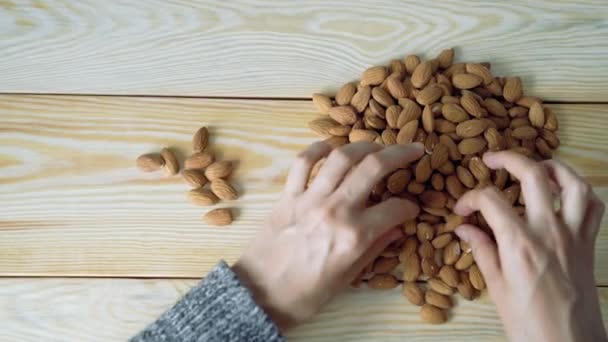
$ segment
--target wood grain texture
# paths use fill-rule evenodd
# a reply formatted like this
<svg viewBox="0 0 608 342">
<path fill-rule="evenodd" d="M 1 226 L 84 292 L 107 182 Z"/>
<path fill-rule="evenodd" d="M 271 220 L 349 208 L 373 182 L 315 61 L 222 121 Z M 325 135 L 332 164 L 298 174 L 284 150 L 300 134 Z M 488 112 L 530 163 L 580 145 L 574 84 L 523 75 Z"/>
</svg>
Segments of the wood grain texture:
<svg viewBox="0 0 608 342">
<path fill-rule="evenodd" d="M 424 1 L 377 1 L 373 3 L 336 0 L 326 1 L 204 1 L 188 0 L 170 1 L 144 0 L 132 2 L 92 0 L 1 0 L 0 5 L 0 76 L 0 92 L 187 95 L 214 96 L 309 97 L 315 91 L 333 91 L 343 82 L 357 78 L 366 67 L 411 53 L 433 57 L 443 48 L 456 46 L 461 60 L 491 61 L 497 75 L 521 75 L 529 92 L 553 101 L 606 101 L 608 93 L 608 24 L 608 1 L 590 0 L 571 2 L 545 0 L 532 2 L 523 0 L 504 2 L 486 0 L 438 2 Z"/>
<path fill-rule="evenodd" d="M 195 284 L 196 280 L 83 279 L 1 279 L 0 284 L 0 317 L 1 341 L 124 341 L 152 322 Z M 310 322 L 299 327 L 287 335 L 290 341 L 380 341 L 492 341 L 506 341 L 503 331 L 494 306 L 486 296 L 470 303 L 456 296 L 457 304 L 451 313 L 450 321 L 443 325 L 435 326 L 422 323 L 418 315 L 419 307 L 409 304 L 401 295 L 399 289 L 380 291 L 360 289 L 349 291 L 337 298 Z M 600 287 L 599 291 L 605 326 L 608 322 L 608 289 Z"/>
<path fill-rule="evenodd" d="M 233 262 L 268 214 L 277 199 L 290 163 L 295 154 L 315 139 L 306 126 L 315 115 L 309 101 L 257 101 L 69 96 L 36 96 L 6 95 L 0 97 L 0 276 L 94 276 L 175 277 L 196 278 L 202 276 L 221 258 Z M 166 177 L 161 173 L 144 174 L 135 169 L 134 160 L 139 154 L 158 150 L 165 145 L 175 147 L 181 158 L 189 152 L 191 136 L 200 125 L 209 125 L 211 132 L 211 146 L 225 159 L 238 160 L 234 181 L 243 197 L 233 203 L 223 203 L 238 208 L 237 221 L 224 229 L 205 226 L 199 218 L 206 210 L 190 205 L 185 198 L 186 184 L 177 177 Z M 555 109 L 561 121 L 561 158 L 570 163 L 593 183 L 602 198 L 608 201 L 608 126 L 606 105 L 555 105 Z M 596 252 L 596 273 L 600 284 L 608 284 L 608 227 L 604 221 Z"/>
</svg>

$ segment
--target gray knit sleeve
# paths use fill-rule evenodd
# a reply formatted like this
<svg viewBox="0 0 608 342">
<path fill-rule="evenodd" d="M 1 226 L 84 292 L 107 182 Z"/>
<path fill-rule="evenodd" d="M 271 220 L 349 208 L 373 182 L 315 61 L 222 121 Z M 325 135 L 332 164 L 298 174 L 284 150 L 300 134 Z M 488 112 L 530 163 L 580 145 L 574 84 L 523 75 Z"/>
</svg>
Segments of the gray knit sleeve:
<svg viewBox="0 0 608 342">
<path fill-rule="evenodd" d="M 237 277 L 226 263 L 221 261 L 207 276 L 155 322 L 130 340 L 134 342 L 147 341 L 283 341 L 278 329 L 268 316 L 254 301 L 249 290 L 242 285 Z"/>
</svg>

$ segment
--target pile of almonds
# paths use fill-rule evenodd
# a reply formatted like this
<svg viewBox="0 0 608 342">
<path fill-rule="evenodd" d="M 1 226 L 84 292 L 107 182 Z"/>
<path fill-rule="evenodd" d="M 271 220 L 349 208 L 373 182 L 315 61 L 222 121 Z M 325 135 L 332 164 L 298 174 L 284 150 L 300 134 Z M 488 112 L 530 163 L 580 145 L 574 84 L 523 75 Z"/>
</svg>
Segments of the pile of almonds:
<svg viewBox="0 0 608 342">
<path fill-rule="evenodd" d="M 226 180 L 231 174 L 233 170 L 233 164 L 229 161 L 215 161 L 215 154 L 208 150 L 209 133 L 207 127 L 201 127 L 195 134 L 192 142 L 193 154 L 184 161 L 184 169 L 181 174 L 184 180 L 194 188 L 187 193 L 188 201 L 199 206 L 209 206 L 217 204 L 221 200 L 231 201 L 238 198 L 238 194 L 232 185 Z M 176 175 L 179 170 L 179 163 L 170 149 L 164 148 L 160 154 L 146 154 L 137 158 L 136 164 L 142 171 L 149 172 L 158 170 L 164 166 L 168 175 Z M 203 217 L 203 221 L 213 226 L 224 226 L 233 222 L 232 210 L 228 208 L 219 208 L 208 211 Z"/>
<path fill-rule="evenodd" d="M 536 97 L 524 95 L 520 77 L 496 77 L 490 72 L 490 63 L 453 63 L 454 51 L 446 48 L 434 59 L 424 61 L 414 54 L 402 60 L 392 60 L 389 66 L 374 66 L 364 71 L 360 81 L 343 85 L 333 99 L 323 94 L 313 94 L 313 103 L 323 116 L 310 122 L 309 127 L 334 147 L 357 141 L 368 141 L 386 145 L 420 142 L 424 144 L 426 153 L 421 159 L 396 171 L 377 184 L 368 200 L 369 207 L 394 196 L 410 199 L 419 204 L 423 211 L 416 219 L 403 223 L 404 237 L 391 245 L 371 264 L 365 268 L 354 285 L 366 280 L 369 287 L 376 289 L 390 289 L 399 285 L 399 279 L 403 280 L 403 294 L 411 303 L 421 306 L 421 319 L 431 323 L 444 323 L 447 319 L 447 310 L 453 306 L 452 295 L 457 291 L 464 299 L 473 300 L 486 286 L 468 245 L 454 234 L 455 227 L 464 223 L 474 224 L 492 234 L 480 212 L 464 218 L 451 212 L 457 200 L 468 190 L 490 186 L 498 187 L 519 214 L 524 215 L 524 202 L 518 181 L 505 170 L 490 170 L 480 158 L 485 151 L 511 150 L 539 160 L 548 159 L 560 144 L 556 134 L 558 123 L 554 113 Z M 322 161 L 312 170 L 313 178 Z"/>
</svg>

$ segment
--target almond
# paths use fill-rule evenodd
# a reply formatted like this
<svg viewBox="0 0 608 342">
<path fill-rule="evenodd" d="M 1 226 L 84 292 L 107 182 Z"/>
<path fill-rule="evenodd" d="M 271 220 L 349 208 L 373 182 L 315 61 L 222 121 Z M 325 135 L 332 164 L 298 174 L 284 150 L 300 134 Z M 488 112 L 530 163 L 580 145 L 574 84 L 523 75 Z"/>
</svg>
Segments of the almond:
<svg viewBox="0 0 608 342">
<path fill-rule="evenodd" d="M 202 152 L 198 152 L 193 154 L 185 160 L 184 165 L 185 169 L 203 169 L 213 163 L 215 158 L 213 153 L 209 151 L 204 151 Z"/>
<path fill-rule="evenodd" d="M 392 59 L 390 63 L 390 71 L 393 73 L 405 73 L 406 71 L 405 64 L 404 66 L 403 62 L 398 59 Z"/>
<path fill-rule="evenodd" d="M 447 218 L 446 216 L 446 221 L 444 229 L 447 232 L 453 232 L 458 226 L 462 225 L 466 221 L 464 217 L 454 214 L 450 214 Z"/>
<path fill-rule="evenodd" d="M 483 112 L 481 107 L 479 103 L 475 97 L 469 93 L 465 93 L 460 99 L 460 103 L 462 107 L 466 110 L 466 112 L 473 116 L 477 118 L 481 118 L 483 116 Z"/>
<path fill-rule="evenodd" d="M 458 149 L 461 154 L 465 155 L 476 154 L 481 152 L 485 148 L 487 144 L 485 139 L 480 137 L 475 137 L 473 138 L 466 138 L 461 141 L 458 145 Z"/>
<path fill-rule="evenodd" d="M 181 174 L 184 180 L 193 187 L 198 188 L 204 186 L 208 181 L 201 170 L 197 170 L 191 169 L 193 170 L 182 170 Z"/>
<path fill-rule="evenodd" d="M 425 321 L 432 324 L 440 324 L 446 322 L 447 318 L 445 312 L 441 309 L 435 306 L 427 304 L 424 304 L 421 309 L 420 314 L 421 318 Z"/>
<path fill-rule="evenodd" d="M 349 105 L 353 97 L 357 90 L 354 84 L 350 83 L 346 83 L 340 88 L 335 97 L 335 100 L 338 105 L 342 106 Z"/>
<path fill-rule="evenodd" d="M 445 163 L 437 169 L 441 174 L 445 175 L 449 175 L 455 172 L 455 168 L 453 164 L 454 163 L 447 162 Z"/>
<path fill-rule="evenodd" d="M 352 125 L 357 121 L 357 116 L 354 108 L 350 106 L 337 106 L 331 108 L 328 113 L 330 117 L 340 124 L 345 125 Z"/>
<path fill-rule="evenodd" d="M 186 194 L 190 202 L 196 205 L 201 206 L 208 206 L 216 204 L 218 201 L 218 197 L 210 191 L 206 189 L 199 188 L 191 190 Z"/>
<path fill-rule="evenodd" d="M 464 73 L 462 74 L 457 74 L 452 77 L 452 83 L 455 88 L 462 89 L 471 89 L 476 87 L 480 85 L 483 81 L 483 79 L 475 74 Z"/>
<path fill-rule="evenodd" d="M 415 180 L 417 183 L 421 183 L 425 182 L 430 178 L 432 173 L 431 162 L 430 158 L 427 154 L 420 159 L 415 168 Z"/>
<path fill-rule="evenodd" d="M 540 99 L 536 97 L 530 96 L 522 96 L 518 101 L 517 99 L 516 104 L 523 107 L 528 108 L 529 108 L 533 105 L 532 104 L 537 102 L 539 103 L 542 103 Z"/>
<path fill-rule="evenodd" d="M 424 303 L 424 294 L 418 285 L 414 282 L 403 282 L 402 294 L 408 299 L 408 301 L 414 305 L 422 306 Z"/>
<path fill-rule="evenodd" d="M 421 271 L 420 264 L 420 259 L 416 253 L 408 255 L 404 261 L 404 267 L 403 280 L 411 282 L 416 281 L 419 276 Z"/>
<path fill-rule="evenodd" d="M 451 287 L 441 280 L 437 278 L 432 278 L 427 281 L 428 286 L 433 290 L 441 294 L 448 296 L 453 295 L 454 291 Z"/>
<path fill-rule="evenodd" d="M 545 123 L 544 128 L 551 131 L 556 131 L 559 127 L 557 118 L 551 109 L 547 107 L 544 107 L 545 117 Z"/>
<path fill-rule="evenodd" d="M 458 272 L 453 266 L 449 265 L 443 265 L 438 273 L 438 277 L 445 283 L 451 287 L 456 288 L 459 282 L 459 274 Z"/>
<path fill-rule="evenodd" d="M 407 72 L 408 74 L 412 74 L 416 68 L 420 63 L 421 62 L 419 57 L 415 55 L 408 55 L 404 60 L 404 64 Z"/>
<path fill-rule="evenodd" d="M 385 128 L 387 124 L 385 120 L 377 116 L 373 115 L 368 115 L 364 117 L 364 123 L 367 129 L 376 129 L 380 130 Z"/>
<path fill-rule="evenodd" d="M 490 172 L 488 168 L 479 157 L 474 157 L 470 160 L 469 165 L 469 170 L 478 181 L 482 182 L 490 180 Z"/>
<path fill-rule="evenodd" d="M 396 257 L 378 257 L 374 262 L 373 268 L 373 272 L 377 274 L 385 274 L 389 273 L 395 269 L 399 264 L 400 263 L 398 258 Z"/>
<path fill-rule="evenodd" d="M 474 261 L 473 254 L 470 252 L 466 252 L 468 253 L 463 253 L 455 264 L 454 267 L 458 270 L 464 270 L 468 269 L 473 263 Z"/>
<path fill-rule="evenodd" d="M 419 254 L 421 258 L 431 258 L 433 257 L 435 252 L 433 247 L 429 240 L 425 240 L 423 241 L 421 241 L 421 242 L 418 249 L 418 254 Z M 422 214 L 421 217 L 423 216 Z"/>
<path fill-rule="evenodd" d="M 530 126 L 524 126 L 516 128 L 512 132 L 512 136 L 517 139 L 524 140 L 533 139 L 537 137 L 538 133 L 536 129 Z"/>
<path fill-rule="evenodd" d="M 434 129 L 436 132 L 443 133 L 448 133 L 455 132 L 456 126 L 455 124 L 447 120 L 441 119 L 435 119 L 434 122 Z"/>
<path fill-rule="evenodd" d="M 425 222 L 421 222 L 417 224 L 416 234 L 419 241 L 432 240 L 434 236 L 434 228 L 429 223 Z"/>
<path fill-rule="evenodd" d="M 460 103 L 460 99 L 458 97 L 454 96 L 442 96 L 441 99 L 441 103 L 443 104 L 447 104 L 449 103 L 454 104 L 458 104 Z"/>
<path fill-rule="evenodd" d="M 368 86 L 360 86 L 355 94 L 352 98 L 350 104 L 355 109 L 357 113 L 362 113 L 368 105 L 371 95 L 371 88 Z M 330 107 L 326 113 L 329 113 Z"/>
<path fill-rule="evenodd" d="M 432 244 L 434 248 L 439 249 L 445 248 L 449 242 L 451 242 L 453 238 L 453 235 L 449 233 L 444 233 L 439 235 L 432 240 Z"/>
<path fill-rule="evenodd" d="M 229 183 L 222 179 L 216 179 L 211 181 L 210 186 L 212 192 L 219 198 L 223 200 L 234 200 L 238 198 L 237 192 Z"/>
<path fill-rule="evenodd" d="M 483 81 L 484 86 L 485 85 L 489 85 L 494 79 L 489 69 L 482 64 L 478 63 L 466 63 L 466 72 L 472 74 L 479 76 Z"/>
<path fill-rule="evenodd" d="M 218 209 L 214 209 L 210 211 L 203 215 L 202 220 L 206 223 L 213 226 L 223 226 L 231 224 L 233 220 L 232 214 L 230 209 L 224 208 L 220 208 Z"/>
<path fill-rule="evenodd" d="M 308 123 L 309 128 L 319 136 L 322 137 L 331 137 L 330 131 L 332 128 L 339 125 L 337 122 L 330 118 L 326 117 L 321 117 L 323 118 L 318 118 L 313 120 Z"/>
<path fill-rule="evenodd" d="M 416 88 L 421 88 L 425 86 L 430 80 L 433 74 L 433 67 L 431 61 L 424 61 L 417 66 L 413 72 L 411 77 L 411 81 L 412 85 Z M 406 65 L 407 68 L 407 62 Z"/>
<path fill-rule="evenodd" d="M 456 134 L 461 137 L 466 138 L 470 138 L 475 137 L 483 133 L 487 126 L 486 122 L 478 119 L 473 119 L 471 120 L 463 121 L 456 126 Z"/>
<path fill-rule="evenodd" d="M 443 93 L 442 88 L 434 84 L 428 85 L 417 94 L 416 99 L 417 102 L 422 105 L 429 105 L 435 102 L 440 99 Z"/>
<path fill-rule="evenodd" d="M 396 140 L 398 144 L 408 144 L 412 142 L 416 133 L 418 126 L 418 121 L 415 120 L 407 123 L 400 129 L 398 134 Z"/>
<path fill-rule="evenodd" d="M 504 105 L 497 100 L 493 98 L 486 98 L 483 102 L 484 107 L 488 110 L 488 112 L 495 116 L 504 117 L 508 115 L 508 113 Z"/>
<path fill-rule="evenodd" d="M 422 272 L 425 276 L 430 277 L 436 276 L 439 271 L 439 267 L 435 261 L 434 258 L 423 258 L 421 262 L 421 266 Z"/>
<path fill-rule="evenodd" d="M 431 157 L 431 167 L 432 169 L 436 169 L 440 167 L 449 160 L 449 148 L 445 145 L 442 143 L 438 143 L 434 148 Z"/>
<path fill-rule="evenodd" d="M 408 184 L 407 191 L 412 194 L 419 194 L 423 192 L 425 188 L 425 185 L 417 182 L 414 180 Z M 429 167 L 430 169 L 430 165 L 429 163 Z"/>
<path fill-rule="evenodd" d="M 519 106 L 515 106 L 511 108 L 508 111 L 509 116 L 513 118 L 523 117 L 527 117 L 528 115 L 528 108 L 523 107 Z"/>
<path fill-rule="evenodd" d="M 452 241 L 444 248 L 443 253 L 443 263 L 447 265 L 451 265 L 455 264 L 458 259 L 459 259 L 461 254 L 460 245 L 458 241 Z"/>
<path fill-rule="evenodd" d="M 435 146 L 439 143 L 439 139 L 437 136 L 434 132 L 432 132 L 426 136 L 424 143 L 425 147 L 425 152 L 428 154 L 432 154 L 433 150 L 434 152 Z"/>
<path fill-rule="evenodd" d="M 142 171 L 147 172 L 151 172 L 159 170 L 163 167 L 164 161 L 160 154 L 146 154 L 139 156 L 136 160 L 136 166 Z"/>
<path fill-rule="evenodd" d="M 518 198 L 521 190 L 520 186 L 516 184 L 514 184 L 503 190 L 503 194 L 511 205 L 514 205 Z"/>
<path fill-rule="evenodd" d="M 400 128 L 398 125 L 399 116 L 402 111 L 402 107 L 399 105 L 393 105 L 391 106 L 390 106 L 386 109 L 385 114 L 386 121 L 389 127 L 394 128 Z"/>
<path fill-rule="evenodd" d="M 456 169 L 457 176 L 461 183 L 467 187 L 470 188 L 474 188 L 476 184 L 475 178 L 473 176 L 470 172 L 469 170 L 462 166 L 458 166 Z"/>
<path fill-rule="evenodd" d="M 438 63 L 440 68 L 445 69 L 452 65 L 454 54 L 454 50 L 451 48 L 447 49 L 445 49 L 441 51 L 437 58 Z"/>
<path fill-rule="evenodd" d="M 333 148 L 338 148 L 336 147 L 342 146 L 348 143 L 348 139 L 347 137 L 337 136 L 332 136 L 332 137 L 325 139 L 324 142 L 329 145 Z"/>
<path fill-rule="evenodd" d="M 385 79 L 387 77 L 388 73 L 387 69 L 383 66 L 375 66 L 369 68 L 363 72 L 361 79 L 361 84 L 365 86 L 366 85 L 378 85 L 382 83 Z"/>
<path fill-rule="evenodd" d="M 382 140 L 385 146 L 387 146 L 392 145 L 397 143 L 396 138 L 397 140 L 397 134 L 393 129 L 387 128 L 381 133 Z"/>
<path fill-rule="evenodd" d="M 322 94 L 316 93 L 312 95 L 312 101 L 318 112 L 322 114 L 328 114 L 329 109 L 332 107 L 332 100 L 327 96 Z"/>
<path fill-rule="evenodd" d="M 426 190 L 420 195 L 420 199 L 423 204 L 427 207 L 434 208 L 444 208 L 446 203 L 447 197 L 443 192 L 431 190 Z"/>
<path fill-rule="evenodd" d="M 178 173 L 179 171 L 179 164 L 173 152 L 168 148 L 163 148 L 160 153 L 164 163 L 164 167 L 168 175 L 174 175 Z"/>
<path fill-rule="evenodd" d="M 437 173 L 434 173 L 431 177 L 431 184 L 434 190 L 435 189 L 437 191 L 441 191 L 443 190 L 445 186 L 445 182 L 444 178 L 441 174 Z"/>
<path fill-rule="evenodd" d="M 204 151 L 207 146 L 209 137 L 209 135 L 207 127 L 202 127 L 197 130 L 197 131 L 193 137 L 192 141 L 193 151 L 196 152 L 200 152 Z"/>
<path fill-rule="evenodd" d="M 523 93 L 521 78 L 517 77 L 507 77 L 503 89 L 503 96 L 506 101 L 513 103 L 520 99 Z"/>
<path fill-rule="evenodd" d="M 233 165 L 231 161 L 218 161 L 208 166 L 205 170 L 204 174 L 207 179 L 212 181 L 221 178 L 227 178 L 231 174 L 233 169 Z"/>
<path fill-rule="evenodd" d="M 410 236 L 405 240 L 402 252 L 399 257 L 401 262 L 405 262 L 411 255 L 415 255 L 417 251 L 418 245 L 418 241 L 416 237 Z M 411 219 L 411 224 L 404 226 L 405 233 L 411 235 L 416 234 L 417 228 L 416 221 Z M 412 231 L 412 226 L 413 228 L 413 234 Z"/>
<path fill-rule="evenodd" d="M 466 112 L 460 105 L 452 103 L 448 103 L 443 105 L 442 110 L 442 114 L 444 118 L 454 123 L 459 123 L 467 120 L 470 118 Z"/>
<path fill-rule="evenodd" d="M 455 142 L 449 136 L 444 134 L 439 137 L 439 141 L 447 147 L 448 147 L 449 154 L 449 158 L 452 160 L 456 161 L 461 159 L 462 157 Z"/>
<path fill-rule="evenodd" d="M 482 274 L 477 266 L 478 265 L 473 264 L 469 269 L 469 279 L 473 287 L 478 290 L 482 290 L 485 289 L 486 285 Z"/>
<path fill-rule="evenodd" d="M 412 121 L 418 120 L 422 116 L 422 111 L 418 104 L 413 101 L 409 99 L 399 99 L 399 103 L 403 109 L 398 119 L 398 124 L 397 124 L 399 128 L 403 127 L 406 124 Z"/>
<path fill-rule="evenodd" d="M 446 189 L 447 191 L 453 198 L 458 199 L 464 194 L 465 190 L 462 184 L 459 180 L 456 175 L 449 175 L 446 179 Z"/>
<path fill-rule="evenodd" d="M 372 278 L 368 280 L 368 288 L 383 290 L 392 289 L 398 286 L 400 284 L 397 280 L 393 275 L 387 274 L 376 274 Z"/>
<path fill-rule="evenodd" d="M 526 117 L 521 117 L 519 118 L 513 118 L 510 123 L 509 126 L 509 127 L 513 129 L 524 126 L 528 126 L 531 124 L 528 118 Z"/>
<path fill-rule="evenodd" d="M 466 73 L 465 67 L 465 63 L 455 63 L 457 64 L 453 64 L 444 71 L 443 73 L 445 76 L 450 78 L 458 74 Z"/>
<path fill-rule="evenodd" d="M 336 136 L 341 137 L 348 136 L 351 130 L 351 126 L 347 125 L 338 125 L 331 127 L 328 131 L 331 136 Z"/>
<path fill-rule="evenodd" d="M 469 279 L 469 277 L 467 273 L 461 273 L 461 282 L 458 284 L 457 289 L 461 296 L 467 300 L 473 300 L 475 295 L 475 290 L 472 285 Z"/>
<path fill-rule="evenodd" d="M 499 151 L 504 149 L 505 148 L 505 144 L 503 136 L 500 134 L 496 128 L 490 127 L 484 133 L 484 137 L 488 144 L 488 149 L 491 151 Z"/>
<path fill-rule="evenodd" d="M 387 80 L 387 88 L 390 95 L 396 99 L 403 98 L 407 98 L 408 94 L 407 90 L 399 78 L 395 77 L 389 77 Z"/>
<path fill-rule="evenodd" d="M 394 105 L 395 103 L 393 99 L 390 94 L 380 87 L 374 87 L 372 90 L 372 95 L 373 99 L 383 106 L 388 107 Z"/>
<path fill-rule="evenodd" d="M 545 124 L 545 114 L 542 105 L 538 102 L 534 102 L 531 106 L 529 110 L 529 118 L 531 125 L 538 128 L 542 128 Z"/>
<path fill-rule="evenodd" d="M 440 308 L 447 309 L 452 308 L 453 304 L 450 297 L 439 293 L 431 289 L 432 290 L 427 290 L 425 294 L 425 299 L 426 303 L 433 305 Z"/>
<path fill-rule="evenodd" d="M 559 147 L 560 143 L 560 142 L 556 134 L 550 130 L 546 129 L 542 129 L 541 131 L 540 129 L 540 137 L 542 137 L 552 149 L 555 149 Z"/>
<path fill-rule="evenodd" d="M 408 169 L 401 169 L 394 172 L 388 177 L 387 182 L 387 188 L 391 193 L 396 194 L 403 192 L 406 188 L 411 178 L 411 171 Z"/>
</svg>

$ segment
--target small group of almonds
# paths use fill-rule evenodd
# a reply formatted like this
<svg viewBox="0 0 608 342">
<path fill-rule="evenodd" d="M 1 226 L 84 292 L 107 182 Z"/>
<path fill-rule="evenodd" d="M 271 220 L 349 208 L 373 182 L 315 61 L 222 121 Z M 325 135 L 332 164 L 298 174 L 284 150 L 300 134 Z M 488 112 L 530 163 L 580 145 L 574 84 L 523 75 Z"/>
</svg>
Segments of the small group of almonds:
<svg viewBox="0 0 608 342">
<path fill-rule="evenodd" d="M 207 127 L 201 127 L 195 134 L 192 141 L 193 154 L 184 161 L 184 170 L 180 173 L 185 181 L 194 188 L 186 194 L 192 204 L 200 206 L 209 206 L 217 204 L 221 200 L 231 201 L 238 198 L 238 194 L 232 185 L 226 179 L 232 174 L 233 164 L 229 161 L 216 161 L 214 153 L 208 150 L 209 133 Z M 179 171 L 179 164 L 176 157 L 169 148 L 163 148 L 160 154 L 151 153 L 138 157 L 136 163 L 139 169 L 146 172 L 156 171 L 164 167 L 168 175 L 176 175 Z M 228 208 L 219 208 L 208 211 L 202 218 L 204 222 L 216 226 L 224 226 L 233 222 L 232 210 Z"/>
<path fill-rule="evenodd" d="M 365 268 L 354 284 L 366 280 L 369 287 L 376 289 L 391 289 L 403 282 L 403 294 L 411 303 L 421 306 L 421 318 L 430 323 L 444 323 L 447 319 L 447 310 L 453 306 L 452 295 L 457 292 L 467 300 L 473 300 L 486 286 L 468 245 L 454 234 L 455 228 L 464 223 L 474 224 L 492 234 L 480 212 L 464 218 L 451 212 L 458 198 L 471 189 L 494 186 L 500 190 L 518 213 L 523 215 L 525 205 L 519 182 L 504 169 L 490 170 L 480 158 L 487 151 L 511 150 L 539 160 L 548 159 L 559 145 L 557 135 L 558 123 L 555 115 L 539 98 L 524 95 L 520 77 L 495 77 L 491 72 L 489 63 L 453 63 L 454 51 L 446 48 L 435 58 L 425 61 L 414 55 L 391 61 L 389 66 L 374 66 L 364 71 L 360 81 L 344 84 L 333 98 L 322 94 L 313 94 L 313 103 L 323 116 L 310 122 L 309 127 L 334 147 L 357 141 L 367 141 L 385 145 L 419 142 L 424 143 L 426 153 L 422 158 L 396 171 L 377 184 L 368 200 L 368 207 L 394 196 L 409 199 L 419 204 L 422 210 L 417 219 L 403 223 L 404 237 L 392 244 L 372 263 Z M 323 160 L 311 172 L 312 179 L 322 164 Z"/>
</svg>

